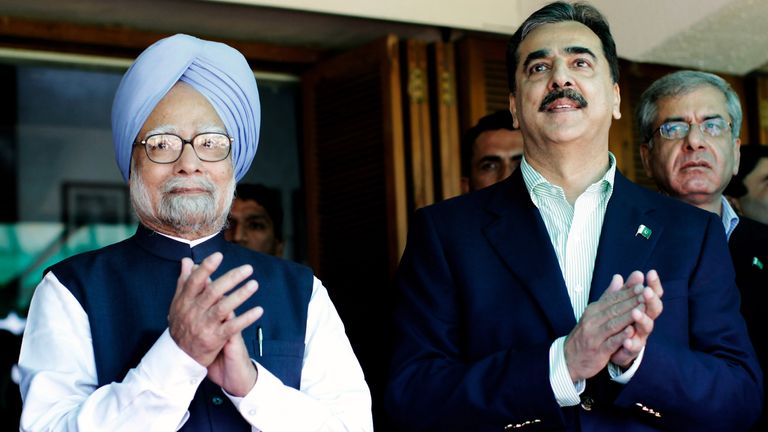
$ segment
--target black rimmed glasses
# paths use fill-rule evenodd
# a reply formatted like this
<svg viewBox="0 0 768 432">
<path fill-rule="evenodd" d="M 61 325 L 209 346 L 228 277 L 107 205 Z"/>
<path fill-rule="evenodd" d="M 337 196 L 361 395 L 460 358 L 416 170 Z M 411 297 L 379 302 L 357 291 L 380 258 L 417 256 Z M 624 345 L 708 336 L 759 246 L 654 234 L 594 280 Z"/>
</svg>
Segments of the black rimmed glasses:
<svg viewBox="0 0 768 432">
<path fill-rule="evenodd" d="M 691 123 L 683 121 L 671 121 L 662 124 L 657 130 L 662 137 L 668 140 L 679 140 L 685 138 L 690 132 L 692 126 L 697 125 L 701 132 L 705 135 L 711 137 L 719 137 L 731 130 L 731 123 L 720 117 L 703 120 L 701 123 Z"/>
<path fill-rule="evenodd" d="M 147 156 L 151 161 L 161 164 L 167 164 L 176 162 L 181 156 L 185 144 L 190 144 L 198 158 L 203 161 L 210 162 L 216 162 L 221 161 L 227 158 L 231 150 L 231 145 L 234 139 L 226 134 L 218 133 L 202 133 L 195 136 L 190 140 L 185 140 L 179 136 L 174 134 L 165 133 L 151 135 L 133 145 L 143 145 Z"/>
</svg>

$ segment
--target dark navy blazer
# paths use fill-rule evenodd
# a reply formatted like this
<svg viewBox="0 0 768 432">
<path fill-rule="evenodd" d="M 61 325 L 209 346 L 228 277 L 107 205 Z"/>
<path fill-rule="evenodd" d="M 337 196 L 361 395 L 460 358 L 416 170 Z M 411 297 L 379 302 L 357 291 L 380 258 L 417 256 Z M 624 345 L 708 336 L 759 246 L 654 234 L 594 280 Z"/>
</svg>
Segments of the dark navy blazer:
<svg viewBox="0 0 768 432">
<path fill-rule="evenodd" d="M 611 381 L 606 370 L 587 381 L 581 405 L 562 408 L 556 402 L 549 380 L 549 347 L 556 338 L 569 334 L 576 323 L 564 280 L 542 218 L 530 198 L 519 169 L 510 178 L 491 187 L 419 210 L 412 219 L 407 246 L 397 274 L 398 304 L 394 319 L 397 341 L 387 395 L 388 412 L 403 430 L 501 431 L 507 426 L 530 430 L 742 430 L 758 417 L 762 400 L 762 376 L 739 309 L 739 296 L 722 226 L 715 215 L 639 187 L 617 172 L 600 237 L 590 294 L 590 303 L 598 299 L 616 273 L 626 278 L 633 270 L 658 270 L 664 290 L 662 311 L 650 336 L 641 365 L 629 383 L 623 386 Z M 652 229 L 649 238 L 636 234 L 640 224 Z"/>
<path fill-rule="evenodd" d="M 736 279 L 742 300 L 741 310 L 745 318 L 752 343 L 755 348 L 762 370 L 766 370 L 768 363 L 768 315 L 764 307 L 768 304 L 768 225 L 759 222 L 740 215 L 740 221 L 730 237 L 729 246 L 736 274 Z M 768 408 L 764 399 L 763 415 L 758 423 L 752 430 L 768 431 Z"/>
<path fill-rule="evenodd" d="M 70 290 L 88 315 L 92 337 L 99 386 L 122 381 L 129 369 L 135 367 L 168 326 L 167 317 L 181 267 L 180 262 L 183 257 L 191 257 L 197 264 L 214 252 L 223 252 L 224 259 L 212 279 L 237 266 L 248 263 L 255 269 L 251 278 L 259 281 L 259 290 L 235 311 L 239 314 L 257 305 L 263 306 L 265 313 L 256 323 L 242 331 L 250 356 L 289 386 L 299 389 L 301 376 L 308 305 L 313 283 L 312 271 L 304 266 L 255 252 L 224 240 L 222 233 L 192 248 L 188 245 L 160 235 L 140 225 L 135 235 L 119 243 L 69 258 L 50 268 L 62 284 Z M 199 388 L 189 408 L 190 417 L 182 429 L 192 431 L 227 430 L 252 430 L 218 387 L 206 378 Z M 259 355 L 257 332 L 259 325 L 263 333 L 262 355 Z"/>
</svg>

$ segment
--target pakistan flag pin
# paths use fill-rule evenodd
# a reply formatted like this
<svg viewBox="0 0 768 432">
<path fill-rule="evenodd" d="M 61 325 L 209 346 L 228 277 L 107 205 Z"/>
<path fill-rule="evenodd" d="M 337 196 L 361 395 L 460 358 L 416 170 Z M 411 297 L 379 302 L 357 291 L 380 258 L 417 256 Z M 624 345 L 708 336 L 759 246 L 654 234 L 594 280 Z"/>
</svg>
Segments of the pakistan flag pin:
<svg viewBox="0 0 768 432">
<path fill-rule="evenodd" d="M 635 236 L 640 235 L 644 237 L 645 239 L 649 239 L 652 233 L 651 229 L 642 224 L 640 225 L 639 225 L 636 233 Z"/>
</svg>

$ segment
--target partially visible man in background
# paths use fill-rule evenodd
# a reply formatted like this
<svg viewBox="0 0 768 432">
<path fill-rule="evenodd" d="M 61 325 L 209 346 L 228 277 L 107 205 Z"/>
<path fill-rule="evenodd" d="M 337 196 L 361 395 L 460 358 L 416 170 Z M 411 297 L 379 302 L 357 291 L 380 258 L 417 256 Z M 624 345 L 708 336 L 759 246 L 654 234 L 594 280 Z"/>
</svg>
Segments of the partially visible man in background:
<svg viewBox="0 0 768 432">
<path fill-rule="evenodd" d="M 738 172 L 733 178 L 724 192 L 730 198 L 736 210 L 745 216 L 764 224 L 768 224 L 768 146 L 754 144 L 741 146 L 741 155 Z"/>
<path fill-rule="evenodd" d="M 235 196 L 230 211 L 227 230 L 225 232 L 226 239 L 256 251 L 276 256 L 282 258 L 284 245 L 283 234 L 283 211 L 281 201 L 280 191 L 261 184 L 243 184 L 237 186 Z"/>
<path fill-rule="evenodd" d="M 461 183 L 462 193 L 467 193 L 491 185 L 508 177 L 519 166 L 523 153 L 523 138 L 519 130 L 515 130 L 510 110 L 501 110 L 481 118 L 476 125 L 469 129 L 462 138 L 461 149 L 461 166 L 462 172 Z"/>
<path fill-rule="evenodd" d="M 712 74 L 698 71 L 679 71 L 663 77 L 652 84 L 642 95 L 637 111 L 637 121 L 643 141 L 640 147 L 642 161 L 646 172 L 656 183 L 660 191 L 695 206 L 719 215 L 729 241 L 729 247 L 736 272 L 736 280 L 742 297 L 741 308 L 762 368 L 766 369 L 768 333 L 762 307 L 767 300 L 768 272 L 763 267 L 768 251 L 768 226 L 736 214 L 722 193 L 739 169 L 740 147 L 739 135 L 743 114 L 738 96 L 724 79 Z M 757 426 L 757 430 L 764 430 L 765 418 Z"/>
</svg>

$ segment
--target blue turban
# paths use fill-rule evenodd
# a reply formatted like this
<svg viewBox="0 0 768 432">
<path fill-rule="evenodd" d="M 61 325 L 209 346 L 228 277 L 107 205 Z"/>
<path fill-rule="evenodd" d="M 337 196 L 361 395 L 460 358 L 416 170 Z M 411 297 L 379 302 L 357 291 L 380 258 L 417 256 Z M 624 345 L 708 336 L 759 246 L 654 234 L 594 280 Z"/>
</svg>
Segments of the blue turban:
<svg viewBox="0 0 768 432">
<path fill-rule="evenodd" d="M 178 34 L 158 41 L 141 53 L 123 77 L 117 90 L 112 108 L 112 130 L 116 161 L 124 179 L 128 182 L 132 148 L 143 125 L 157 104 L 179 80 L 191 85 L 209 101 L 224 123 L 228 134 L 234 138 L 231 154 L 237 182 L 247 173 L 257 149 L 260 125 L 260 105 L 257 85 L 252 71 L 241 53 L 225 44 L 202 40 L 185 34 Z"/>
</svg>

